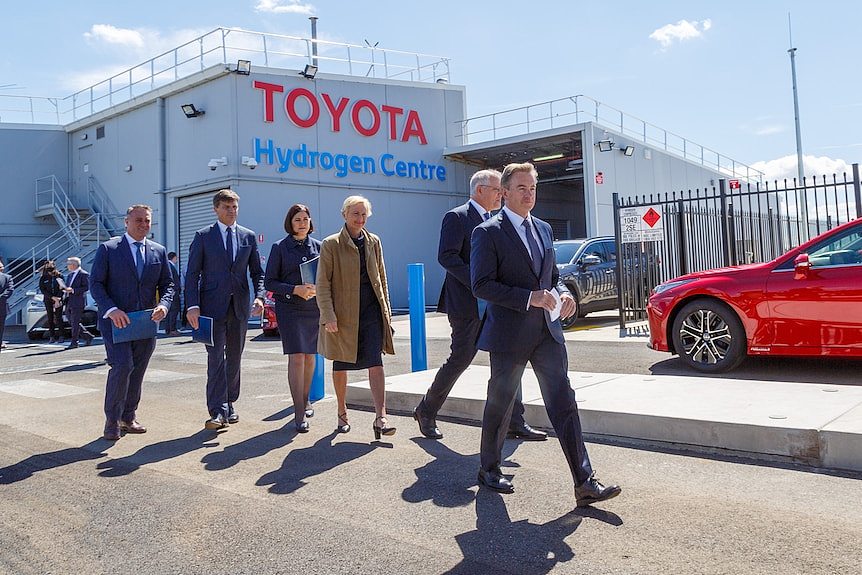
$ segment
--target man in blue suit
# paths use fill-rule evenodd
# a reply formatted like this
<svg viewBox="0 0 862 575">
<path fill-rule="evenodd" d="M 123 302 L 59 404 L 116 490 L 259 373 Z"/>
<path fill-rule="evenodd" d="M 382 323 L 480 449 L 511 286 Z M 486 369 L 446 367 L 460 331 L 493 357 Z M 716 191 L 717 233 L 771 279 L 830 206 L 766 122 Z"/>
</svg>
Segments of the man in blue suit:
<svg viewBox="0 0 862 575">
<path fill-rule="evenodd" d="M 188 322 L 194 329 L 198 328 L 200 315 L 213 318 L 213 346 L 207 346 L 208 359 L 206 396 L 209 418 L 205 423 L 206 429 L 214 430 L 223 429 L 230 423 L 238 423 L 239 417 L 233 405 L 239 397 L 241 358 L 244 347 L 250 310 L 249 276 L 254 286 L 254 299 L 252 312 L 255 316 L 262 312 L 265 294 L 264 277 L 255 232 L 236 224 L 239 207 L 239 196 L 231 190 L 225 189 L 216 193 L 213 199 L 214 210 L 218 218 L 215 223 L 196 232 L 189 249 L 185 288 Z"/>
<path fill-rule="evenodd" d="M 499 209 L 501 200 L 500 172 L 493 170 L 479 170 L 471 177 L 470 184 L 471 196 L 468 202 L 447 212 L 443 219 L 439 241 L 438 260 L 446 273 L 437 308 L 438 312 L 446 313 L 451 329 L 451 354 L 438 371 L 431 385 L 413 412 L 421 433 L 426 437 L 436 440 L 443 437 L 436 423 L 436 416 L 457 380 L 471 363 L 477 352 L 476 342 L 481 322 L 479 303 L 471 291 L 470 272 L 470 242 L 473 229 L 491 217 L 491 211 Z M 524 408 L 520 399 L 516 398 L 508 433 L 508 437 L 534 441 L 546 440 L 547 434 L 529 426 L 523 419 Z"/>
<path fill-rule="evenodd" d="M 478 343 L 479 348 L 490 352 L 491 375 L 483 418 L 480 453 L 479 483 L 493 490 L 508 493 L 514 491 L 513 484 L 501 473 L 502 449 L 518 386 L 527 363 L 531 364 L 538 380 L 548 416 L 564 451 L 574 480 L 577 505 L 584 506 L 616 496 L 622 490 L 617 486 L 604 486 L 594 476 L 583 438 L 575 396 L 567 375 L 568 363 L 564 337 L 558 316 L 551 320 L 550 312 L 559 309 L 560 316 L 566 318 L 575 312 L 574 299 L 559 279 L 550 225 L 530 215 L 536 200 L 537 172 L 531 163 L 506 165 L 501 178 L 505 206 L 500 213 L 475 229 L 471 240 L 471 277 L 473 294 L 489 303 Z"/>
<path fill-rule="evenodd" d="M 6 317 L 9 312 L 8 300 L 11 296 L 14 290 L 14 283 L 12 277 L 8 274 L 4 273 L 4 264 L 0 261 L 0 349 L 6 346 L 3 339 Z"/>
<path fill-rule="evenodd" d="M 137 204 L 128 208 L 125 220 L 126 233 L 122 236 L 115 237 L 100 245 L 97 250 L 90 277 L 90 289 L 99 309 L 99 328 L 104 341 L 110 370 L 108 374 L 104 408 L 106 419 L 103 438 L 112 441 L 118 440 L 122 433 L 141 434 L 147 430 L 136 420 L 136 413 L 140 399 L 143 379 L 156 343 L 155 337 L 146 339 L 117 343 L 113 342 L 112 327 L 124 328 L 131 324 L 127 313 L 154 308 L 151 318 L 156 324 L 163 319 L 171 305 L 174 289 L 164 247 L 148 238 L 151 225 L 152 210 L 149 206 Z"/>
<path fill-rule="evenodd" d="M 65 283 L 65 299 L 66 313 L 71 329 L 71 341 L 67 349 L 78 348 L 79 338 L 83 337 L 85 341 L 85 346 L 89 346 L 94 338 L 81 323 L 86 302 L 86 295 L 89 290 L 89 273 L 81 268 L 81 259 L 77 257 L 71 257 L 67 259 L 68 272 Z"/>
</svg>

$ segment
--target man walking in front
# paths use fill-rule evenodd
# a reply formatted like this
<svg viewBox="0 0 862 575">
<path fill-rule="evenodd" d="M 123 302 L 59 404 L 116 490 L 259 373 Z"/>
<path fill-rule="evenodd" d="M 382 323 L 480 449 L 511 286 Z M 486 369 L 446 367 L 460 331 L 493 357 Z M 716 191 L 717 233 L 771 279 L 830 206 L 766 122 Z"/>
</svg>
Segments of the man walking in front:
<svg viewBox="0 0 862 575">
<path fill-rule="evenodd" d="M 66 313 L 71 329 L 71 341 L 67 349 L 78 348 L 79 338 L 85 339 L 84 345 L 89 346 L 94 338 L 81 323 L 86 301 L 86 295 L 89 290 L 89 273 L 81 268 L 81 260 L 77 257 L 71 257 L 66 260 L 68 272 L 64 288 Z"/>
<path fill-rule="evenodd" d="M 584 506 L 614 497 L 622 491 L 617 485 L 604 486 L 595 478 L 585 446 L 575 397 L 567 375 L 568 359 L 559 317 L 552 319 L 550 313 L 559 309 L 560 316 L 566 318 L 575 312 L 574 299 L 559 279 L 552 242 L 552 232 L 549 224 L 530 215 L 536 200 L 537 173 L 531 163 L 506 165 L 501 178 L 505 206 L 500 213 L 474 230 L 471 245 L 471 277 L 473 294 L 489 303 L 478 343 L 479 348 L 490 352 L 491 374 L 482 425 L 479 483 L 498 492 L 511 493 L 515 487 L 501 472 L 502 450 L 509 419 L 522 375 L 528 361 L 536 374 L 548 416 L 560 442 L 574 480 L 577 506 Z"/>
<path fill-rule="evenodd" d="M 14 282 L 9 274 L 4 273 L 4 264 L 0 261 L 0 349 L 5 348 L 5 343 L 3 339 L 5 328 L 6 317 L 9 312 L 8 300 L 11 296 L 14 290 Z"/>
<path fill-rule="evenodd" d="M 451 328 L 451 355 L 440 368 L 425 395 L 413 412 L 421 433 L 427 438 L 438 439 L 443 437 L 436 423 L 436 416 L 457 380 L 471 363 L 477 352 L 476 342 L 484 310 L 471 291 L 470 272 L 470 240 L 474 228 L 491 217 L 491 211 L 499 209 L 501 200 L 500 172 L 493 170 L 483 170 L 475 172 L 470 181 L 470 201 L 446 213 L 442 222 L 437 259 L 446 272 L 437 310 L 446 314 Z M 546 440 L 547 434 L 532 428 L 523 420 L 524 408 L 520 398 L 516 398 L 507 437 L 536 441 Z"/>
<path fill-rule="evenodd" d="M 207 346 L 208 359 L 206 396 L 209 418 L 205 424 L 206 429 L 217 430 L 239 422 L 239 416 L 233 407 L 240 394 L 240 364 L 246 336 L 250 302 L 249 277 L 254 287 L 253 316 L 262 313 L 265 293 L 264 278 L 255 232 L 236 224 L 239 207 L 239 196 L 230 189 L 222 189 L 214 195 L 213 204 L 218 220 L 213 224 L 197 231 L 190 246 L 186 275 L 185 291 L 188 308 L 187 317 L 189 324 L 198 330 L 200 315 L 213 318 L 213 346 Z"/>
<path fill-rule="evenodd" d="M 96 253 L 90 277 L 90 289 L 99 309 L 99 328 L 103 338 L 109 367 L 104 408 L 106 419 L 102 438 L 112 441 L 118 440 L 122 433 L 141 434 L 148 430 L 137 421 L 137 410 L 141 395 L 142 382 L 149 362 L 156 345 L 156 337 L 117 343 L 113 340 L 112 327 L 124 328 L 131 324 L 127 312 L 153 309 L 151 320 L 157 323 L 164 318 L 171 304 L 174 289 L 164 247 L 148 238 L 152 220 L 152 210 L 149 206 L 137 204 L 128 208 L 125 218 L 126 233 L 122 236 L 113 238 L 100 245 Z"/>
</svg>

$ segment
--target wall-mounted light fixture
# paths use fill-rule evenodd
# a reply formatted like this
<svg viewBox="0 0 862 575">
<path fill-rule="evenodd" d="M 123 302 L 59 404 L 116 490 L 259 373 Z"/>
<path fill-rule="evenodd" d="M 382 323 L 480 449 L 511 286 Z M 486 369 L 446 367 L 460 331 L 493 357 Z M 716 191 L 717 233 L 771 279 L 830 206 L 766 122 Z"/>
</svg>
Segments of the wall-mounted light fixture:
<svg viewBox="0 0 862 575">
<path fill-rule="evenodd" d="M 250 169 L 253 170 L 257 167 L 258 163 L 254 157 L 243 156 L 241 160 L 242 165 L 246 166 Z"/>
<path fill-rule="evenodd" d="M 193 118 L 204 115 L 206 111 L 197 109 L 194 104 L 184 104 L 180 107 L 187 118 Z"/>
<path fill-rule="evenodd" d="M 628 157 L 631 157 L 633 154 L 635 149 L 633 145 L 628 145 L 623 148 L 622 149 L 623 154 Z"/>
<path fill-rule="evenodd" d="M 213 158 L 209 160 L 207 166 L 211 171 L 215 171 L 218 167 L 223 166 L 228 166 L 228 161 L 227 157 L 222 157 L 220 158 Z"/>
<path fill-rule="evenodd" d="M 551 160 L 558 159 L 562 158 L 565 154 L 559 153 L 543 156 L 532 158 L 532 162 L 539 162 Z"/>
<path fill-rule="evenodd" d="M 235 72 L 240 75 L 249 75 L 251 68 L 251 61 L 247 60 L 239 60 L 238 59 Z"/>
<path fill-rule="evenodd" d="M 87 133 L 83 133 L 80 135 L 80 139 L 82 140 L 86 140 L 88 139 L 88 135 Z"/>
<path fill-rule="evenodd" d="M 126 172 L 131 172 L 133 168 L 134 167 L 130 164 L 125 166 L 124 166 L 123 170 Z"/>
<path fill-rule="evenodd" d="M 299 74 L 308 79 L 314 79 L 315 76 L 318 70 L 318 66 L 308 64 L 304 66 L 304 70 Z"/>
<path fill-rule="evenodd" d="M 600 152 L 607 152 L 611 151 L 614 147 L 614 142 L 609 139 L 598 140 L 597 145 Z"/>
</svg>

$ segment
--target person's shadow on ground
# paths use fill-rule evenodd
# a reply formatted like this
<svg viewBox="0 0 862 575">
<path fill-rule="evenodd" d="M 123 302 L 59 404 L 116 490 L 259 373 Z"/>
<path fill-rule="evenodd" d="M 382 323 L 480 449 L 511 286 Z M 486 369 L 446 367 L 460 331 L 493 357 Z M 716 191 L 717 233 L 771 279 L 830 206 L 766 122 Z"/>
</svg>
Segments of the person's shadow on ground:
<svg viewBox="0 0 862 575">
<path fill-rule="evenodd" d="M 97 469 L 101 470 L 99 475 L 103 477 L 116 477 L 130 474 L 145 465 L 178 457 L 202 448 L 213 447 L 218 444 L 209 441 L 215 439 L 217 434 L 212 431 L 203 429 L 188 437 L 177 438 L 143 446 L 136 452 L 127 456 L 102 462 L 97 465 Z"/>
<path fill-rule="evenodd" d="M 622 520 L 614 514 L 598 510 L 577 509 L 547 523 L 535 524 L 526 519 L 512 522 L 507 511 L 503 496 L 487 489 L 480 489 L 476 497 L 476 529 L 459 535 L 455 537 L 464 557 L 462 561 L 445 573 L 449 575 L 474 575 L 480 573 L 509 573 L 521 575 L 543 575 L 549 573 L 560 563 L 566 563 L 575 558 L 575 552 L 565 540 L 577 530 L 584 517 L 591 517 L 616 525 L 622 524 Z"/>
<path fill-rule="evenodd" d="M 386 445 L 351 442 L 340 442 L 333 444 L 333 440 L 341 434 L 333 432 L 308 447 L 299 449 L 293 449 L 285 458 L 280 469 L 265 474 L 256 482 L 257 486 L 269 486 L 269 492 L 275 494 L 286 494 L 294 492 L 306 484 L 305 480 L 314 476 L 320 475 L 341 465 L 361 457 Z"/>
<path fill-rule="evenodd" d="M 209 453 L 202 458 L 206 470 L 211 471 L 223 470 L 238 464 L 242 461 L 264 456 L 271 451 L 278 449 L 287 445 L 298 435 L 294 423 L 290 421 L 278 429 L 269 431 L 226 447 L 221 451 Z"/>
<path fill-rule="evenodd" d="M 99 459 L 107 456 L 104 450 L 112 444 L 102 439 L 96 439 L 80 447 L 73 447 L 46 453 L 32 455 L 17 463 L 0 469 L 0 485 L 7 485 L 28 479 L 38 472 L 56 468 L 84 461 Z"/>
</svg>

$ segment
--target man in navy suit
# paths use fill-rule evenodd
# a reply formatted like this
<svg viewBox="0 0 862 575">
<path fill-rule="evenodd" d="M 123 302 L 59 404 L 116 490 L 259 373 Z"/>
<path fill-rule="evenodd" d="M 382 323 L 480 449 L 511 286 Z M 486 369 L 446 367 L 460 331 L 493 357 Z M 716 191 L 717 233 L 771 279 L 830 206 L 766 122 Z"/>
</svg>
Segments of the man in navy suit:
<svg viewBox="0 0 862 575">
<path fill-rule="evenodd" d="M 477 352 L 476 342 L 481 324 L 479 304 L 471 289 L 470 274 L 470 240 L 474 228 L 491 217 L 491 211 L 499 209 L 501 199 L 500 172 L 493 170 L 476 171 L 470 181 L 471 198 L 468 202 L 447 212 L 443 219 L 439 241 L 438 260 L 446 271 L 437 310 L 447 314 L 451 329 L 451 354 L 440 368 L 425 395 L 413 412 L 421 433 L 430 439 L 438 439 L 443 437 L 436 423 L 436 416 L 457 380 L 471 363 Z M 523 418 L 524 408 L 520 399 L 516 398 L 508 433 L 508 437 L 537 441 L 545 440 L 548 435 L 527 425 Z"/>
<path fill-rule="evenodd" d="M 86 294 L 89 290 L 89 273 L 81 268 L 81 260 L 77 257 L 69 257 L 67 261 L 68 274 L 66 278 L 64 291 L 65 295 L 66 314 L 71 328 L 71 341 L 67 349 L 78 348 L 79 338 L 83 337 L 85 341 L 85 346 L 89 346 L 94 338 L 81 323 L 86 301 Z"/>
<path fill-rule="evenodd" d="M 558 318 L 551 320 L 550 313 L 559 307 L 560 316 L 566 318 L 575 312 L 574 299 L 559 278 L 552 241 L 551 225 L 530 215 L 536 200 L 537 173 L 531 163 L 506 165 L 501 178 L 505 206 L 500 213 L 474 230 L 471 243 L 471 277 L 473 294 L 489 303 L 478 343 L 479 348 L 490 352 L 491 375 L 483 418 L 480 454 L 479 483 L 493 490 L 508 493 L 514 491 L 513 484 L 501 472 L 502 448 L 519 383 L 528 361 L 536 374 L 548 416 L 564 451 L 574 480 L 577 505 L 584 506 L 616 496 L 622 491 L 617 485 L 604 486 L 594 476 L 583 438 L 575 396 L 567 375 L 568 360 L 562 329 Z"/>
<path fill-rule="evenodd" d="M 99 309 L 99 328 L 104 341 L 110 370 L 108 374 L 104 408 L 106 419 L 103 438 L 114 441 L 119 439 L 122 433 L 144 434 L 147 429 L 137 421 L 136 414 L 141 395 L 142 382 L 156 343 L 155 337 L 146 339 L 117 343 L 113 342 L 112 327 L 124 328 L 131 324 L 127 313 L 154 308 L 151 318 L 156 324 L 163 319 L 171 305 L 174 289 L 164 247 L 147 238 L 151 225 L 152 210 L 149 206 L 137 204 L 128 208 L 125 220 L 126 233 L 122 236 L 115 237 L 100 245 L 97 250 L 90 277 L 90 288 Z"/>
<path fill-rule="evenodd" d="M 213 346 L 207 346 L 208 359 L 206 396 L 209 418 L 205 423 L 206 429 L 216 430 L 225 428 L 230 423 L 238 423 L 239 417 L 233 405 L 239 397 L 241 358 L 244 347 L 250 309 L 249 276 L 254 286 L 253 315 L 262 313 L 265 294 L 264 277 L 255 232 L 236 224 L 239 207 L 239 196 L 231 190 L 225 189 L 216 193 L 213 199 L 214 210 L 218 218 L 215 223 L 196 232 L 189 249 L 185 288 L 188 322 L 194 329 L 198 328 L 200 315 L 213 318 Z"/>
<path fill-rule="evenodd" d="M 4 264 L 0 261 L 0 350 L 4 347 L 3 337 L 5 329 L 5 325 L 6 317 L 9 312 L 8 300 L 11 296 L 14 290 L 14 282 L 9 274 L 3 273 L 4 269 Z"/>
</svg>

